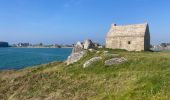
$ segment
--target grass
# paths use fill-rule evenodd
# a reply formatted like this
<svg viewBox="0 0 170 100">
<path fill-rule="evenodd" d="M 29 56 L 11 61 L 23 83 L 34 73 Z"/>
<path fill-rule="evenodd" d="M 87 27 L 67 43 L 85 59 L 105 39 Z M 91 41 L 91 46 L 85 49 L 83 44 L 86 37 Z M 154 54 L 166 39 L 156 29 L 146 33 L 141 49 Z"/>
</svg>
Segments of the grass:
<svg viewBox="0 0 170 100">
<path fill-rule="evenodd" d="M 100 53 L 97 54 L 93 52 L 93 53 L 90 52 L 78 62 L 68 66 L 61 62 L 55 62 L 30 68 L 14 71 L 0 71 L 0 99 L 9 100 L 26 100 L 24 99 L 39 100 L 43 99 L 50 100 L 96 100 L 169 100 L 170 98 L 170 52 L 129 52 L 121 50 L 100 49 Z M 128 59 L 128 61 L 120 65 L 106 66 L 103 64 L 104 60 L 111 58 L 109 57 L 104 57 L 104 59 L 91 65 L 89 68 L 83 69 L 83 65 L 85 61 L 95 56 L 103 56 L 103 51 L 108 50 L 111 53 L 115 54 L 119 54 L 124 57 Z"/>
</svg>

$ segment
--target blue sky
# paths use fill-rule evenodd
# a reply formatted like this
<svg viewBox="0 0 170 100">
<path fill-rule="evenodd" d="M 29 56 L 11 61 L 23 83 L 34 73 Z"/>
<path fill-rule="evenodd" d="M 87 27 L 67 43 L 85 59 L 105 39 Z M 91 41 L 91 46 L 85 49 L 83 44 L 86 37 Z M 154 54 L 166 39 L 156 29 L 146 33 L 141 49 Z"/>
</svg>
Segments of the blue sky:
<svg viewBox="0 0 170 100">
<path fill-rule="evenodd" d="M 112 23 L 117 23 L 118 25 L 127 24 L 131 24 L 148 22 L 150 26 L 151 38 L 151 43 L 155 44 L 163 42 L 170 42 L 170 8 L 169 3 L 170 5 L 170 0 L 0 0 L 0 41 L 7 41 L 11 43 L 24 42 L 38 43 L 42 42 L 48 44 L 52 43 L 65 44 L 74 43 L 79 40 L 90 39 L 94 40 L 101 43 L 104 43 L 106 35 Z"/>
</svg>

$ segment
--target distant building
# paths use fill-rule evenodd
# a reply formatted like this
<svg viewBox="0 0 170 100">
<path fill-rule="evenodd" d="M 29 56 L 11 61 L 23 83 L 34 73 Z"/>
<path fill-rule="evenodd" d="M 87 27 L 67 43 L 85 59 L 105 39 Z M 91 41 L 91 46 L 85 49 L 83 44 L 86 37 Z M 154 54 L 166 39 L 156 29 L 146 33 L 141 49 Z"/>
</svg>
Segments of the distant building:
<svg viewBox="0 0 170 100">
<path fill-rule="evenodd" d="M 162 48 L 163 47 L 167 47 L 170 46 L 170 43 L 161 43 Z"/>
<path fill-rule="evenodd" d="M 143 24 L 127 25 L 118 26 L 115 24 L 112 25 L 107 35 L 106 40 L 106 48 L 119 49 L 125 49 L 129 51 L 143 51 L 141 50 L 145 51 L 150 49 L 150 36 L 149 27 L 147 23 Z"/>
<path fill-rule="evenodd" d="M 40 43 L 39 46 L 43 46 L 43 43 Z"/>
<path fill-rule="evenodd" d="M 156 51 L 163 51 L 170 50 L 170 43 L 162 43 L 159 45 L 153 45 L 151 49 L 151 50 Z"/>
<path fill-rule="evenodd" d="M 61 46 L 57 44 L 54 44 L 53 47 L 57 48 L 61 48 Z"/>
<path fill-rule="evenodd" d="M 0 47 L 9 47 L 9 46 L 8 42 L 0 42 Z"/>
<path fill-rule="evenodd" d="M 27 47 L 31 45 L 28 43 L 19 43 L 18 42 L 17 47 Z"/>
</svg>

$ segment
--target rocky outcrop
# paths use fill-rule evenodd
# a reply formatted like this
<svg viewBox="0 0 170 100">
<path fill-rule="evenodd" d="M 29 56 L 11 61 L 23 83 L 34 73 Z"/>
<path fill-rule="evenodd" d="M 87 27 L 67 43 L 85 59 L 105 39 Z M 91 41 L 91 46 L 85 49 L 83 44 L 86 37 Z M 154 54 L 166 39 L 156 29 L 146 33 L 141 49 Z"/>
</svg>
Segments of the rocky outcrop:
<svg viewBox="0 0 170 100">
<path fill-rule="evenodd" d="M 92 58 L 84 63 L 83 68 L 85 68 L 89 67 L 92 63 L 99 61 L 103 58 L 101 57 L 96 57 Z"/>
<path fill-rule="evenodd" d="M 66 62 L 68 66 L 69 65 L 72 64 L 80 60 L 86 53 L 85 49 L 84 51 L 84 46 L 82 42 L 77 42 L 72 51 L 71 55 L 68 57 Z"/>
<path fill-rule="evenodd" d="M 85 50 L 95 48 L 95 44 L 90 40 L 86 40 L 84 43 L 84 49 L 87 49 Z"/>
<path fill-rule="evenodd" d="M 86 51 L 81 51 L 73 53 L 72 53 L 68 58 L 66 62 L 68 66 L 69 65 L 72 64 L 80 60 L 86 53 Z"/>
<path fill-rule="evenodd" d="M 72 53 L 68 58 L 66 62 L 68 66 L 69 65 L 72 64 L 78 61 L 86 54 L 87 50 L 89 50 L 91 52 L 96 51 L 93 49 L 97 47 L 94 47 L 99 45 L 97 43 L 93 43 L 92 40 L 87 40 L 84 42 L 77 42 L 72 51 Z"/>
<path fill-rule="evenodd" d="M 113 58 L 105 61 L 105 65 L 109 66 L 112 65 L 117 64 L 121 64 L 126 61 L 127 61 L 127 59 L 123 57 L 119 58 Z"/>
<path fill-rule="evenodd" d="M 85 50 L 98 48 L 100 45 L 99 43 L 96 43 L 91 40 L 87 39 L 89 40 L 85 40 L 84 42 L 77 42 L 74 49 L 74 52 L 78 52 L 85 49 Z"/>
<path fill-rule="evenodd" d="M 77 42 L 74 48 L 73 47 L 72 53 L 75 53 L 83 51 L 84 49 L 83 43 L 79 42 Z"/>
</svg>

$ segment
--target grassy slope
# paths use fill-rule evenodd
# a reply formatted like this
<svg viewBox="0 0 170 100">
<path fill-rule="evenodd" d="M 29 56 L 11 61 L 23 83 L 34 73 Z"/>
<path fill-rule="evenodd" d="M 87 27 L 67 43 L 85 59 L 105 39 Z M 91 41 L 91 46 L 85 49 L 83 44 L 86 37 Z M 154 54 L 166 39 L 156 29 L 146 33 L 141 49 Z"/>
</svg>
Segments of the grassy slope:
<svg viewBox="0 0 170 100">
<path fill-rule="evenodd" d="M 135 52 L 124 52 L 109 50 L 109 52 L 119 54 L 129 60 L 125 63 L 120 65 L 114 65 L 109 67 L 103 65 L 104 60 L 93 64 L 89 68 L 83 69 L 82 66 L 85 61 L 94 56 L 102 55 L 103 54 L 89 53 L 79 62 L 72 65 L 68 66 L 62 63 L 53 63 L 45 65 L 42 65 L 36 68 L 29 68 L 21 70 L 15 71 L 0 72 L 0 99 L 18 100 L 29 99 L 35 100 L 36 99 L 50 99 L 48 100 L 54 99 L 63 100 L 67 99 L 82 100 L 86 99 L 97 100 L 103 99 L 106 100 L 110 99 L 111 100 L 133 100 L 131 99 L 140 100 L 170 100 L 170 52 Z"/>
</svg>

